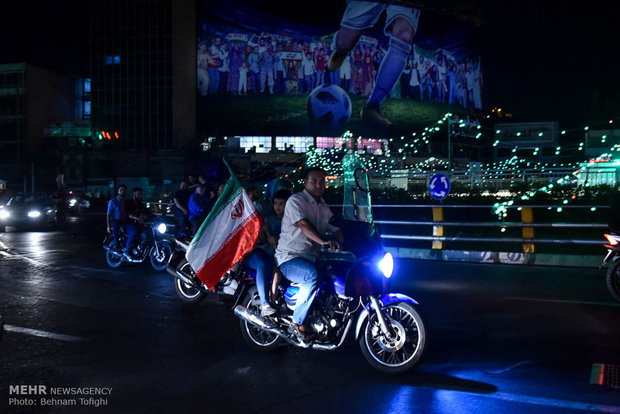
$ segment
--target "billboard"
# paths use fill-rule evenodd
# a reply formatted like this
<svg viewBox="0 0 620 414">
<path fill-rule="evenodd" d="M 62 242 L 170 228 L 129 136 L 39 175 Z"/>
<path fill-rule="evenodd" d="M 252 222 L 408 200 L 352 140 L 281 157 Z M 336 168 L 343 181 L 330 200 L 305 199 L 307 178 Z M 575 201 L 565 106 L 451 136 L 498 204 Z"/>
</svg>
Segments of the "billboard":
<svg viewBox="0 0 620 414">
<path fill-rule="evenodd" d="M 305 14 L 302 6 L 285 8 L 272 2 L 256 2 L 237 0 L 219 2 L 203 0 L 198 14 L 197 59 L 198 131 L 208 135 L 250 135 L 337 136 L 348 130 L 358 135 L 391 136 L 407 133 L 418 127 L 425 113 L 418 108 L 423 101 L 444 110 L 454 104 L 474 111 L 482 108 L 482 63 L 469 34 L 474 28 L 415 9 L 386 3 L 358 2 L 307 3 Z M 319 24 L 310 10 L 322 10 Z M 411 42 L 406 33 L 415 33 Z"/>
</svg>

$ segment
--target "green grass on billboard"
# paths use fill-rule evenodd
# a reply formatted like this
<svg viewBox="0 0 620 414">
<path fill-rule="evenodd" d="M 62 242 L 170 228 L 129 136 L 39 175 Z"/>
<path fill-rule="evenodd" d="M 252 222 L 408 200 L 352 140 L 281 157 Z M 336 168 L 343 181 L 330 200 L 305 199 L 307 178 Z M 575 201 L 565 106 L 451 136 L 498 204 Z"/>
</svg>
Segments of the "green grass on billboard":
<svg viewBox="0 0 620 414">
<path fill-rule="evenodd" d="M 349 122 L 341 128 L 322 128 L 312 123 L 307 116 L 307 94 L 290 96 L 258 94 L 245 96 L 213 96 L 199 97 L 198 114 L 198 128 L 200 134 L 210 135 L 243 136 L 273 135 L 292 136 L 341 136 L 347 129 L 357 136 L 383 138 L 396 137 L 421 131 L 424 127 L 432 125 L 448 112 L 466 115 L 467 111 L 459 106 L 423 101 L 415 101 L 411 99 L 386 99 L 381 107 L 382 114 L 394 124 L 388 128 L 374 128 L 363 123 L 360 119 L 360 111 L 368 98 L 351 95 L 352 113 Z"/>
</svg>

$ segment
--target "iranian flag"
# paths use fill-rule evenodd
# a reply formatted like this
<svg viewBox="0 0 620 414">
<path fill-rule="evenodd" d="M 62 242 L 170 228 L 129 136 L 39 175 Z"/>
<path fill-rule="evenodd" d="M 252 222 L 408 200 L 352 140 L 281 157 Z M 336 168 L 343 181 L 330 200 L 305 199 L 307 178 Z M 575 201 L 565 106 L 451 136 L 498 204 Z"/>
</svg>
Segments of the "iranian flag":
<svg viewBox="0 0 620 414">
<path fill-rule="evenodd" d="M 262 221 L 249 197 L 243 189 L 231 170 L 231 176 L 211 211 L 192 240 L 186 254 L 186 258 L 198 277 L 209 289 L 214 290 L 221 277 L 228 271 L 250 251 L 252 250 L 259 235 Z"/>
</svg>

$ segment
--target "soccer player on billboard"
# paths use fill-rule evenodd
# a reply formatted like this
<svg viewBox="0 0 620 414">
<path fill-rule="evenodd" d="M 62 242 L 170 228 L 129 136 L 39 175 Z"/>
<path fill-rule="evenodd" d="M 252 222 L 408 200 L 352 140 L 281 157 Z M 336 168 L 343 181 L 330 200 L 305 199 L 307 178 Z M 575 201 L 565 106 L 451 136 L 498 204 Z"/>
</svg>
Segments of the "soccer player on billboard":
<svg viewBox="0 0 620 414">
<path fill-rule="evenodd" d="M 349 1 L 342 18 L 339 30 L 334 37 L 334 49 L 328 61 L 328 69 L 334 73 L 341 67 L 349 53 L 356 45 L 363 31 L 374 26 L 383 12 L 386 11 L 386 22 L 384 28 L 385 35 L 389 37 L 389 46 L 386 54 L 378 70 L 376 81 L 368 100 L 360 113 L 362 121 L 377 126 L 387 127 L 391 125 L 390 121 L 381 114 L 380 106 L 384 99 L 388 96 L 404 70 L 408 57 L 411 52 L 413 38 L 418 25 L 420 11 L 413 8 L 368 1 Z"/>
</svg>

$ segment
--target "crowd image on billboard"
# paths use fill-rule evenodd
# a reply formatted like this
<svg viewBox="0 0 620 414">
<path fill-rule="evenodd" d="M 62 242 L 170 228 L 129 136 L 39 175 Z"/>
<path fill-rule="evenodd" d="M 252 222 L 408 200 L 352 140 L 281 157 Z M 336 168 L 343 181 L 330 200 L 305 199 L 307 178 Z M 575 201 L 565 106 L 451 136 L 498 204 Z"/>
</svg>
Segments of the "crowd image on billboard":
<svg viewBox="0 0 620 414">
<path fill-rule="evenodd" d="M 320 84 L 337 84 L 351 95 L 368 97 L 373 89 L 378 69 L 389 46 L 370 36 L 363 36 L 337 72 L 327 71 L 327 62 L 333 50 L 333 34 L 309 39 L 303 35 L 296 39 L 292 33 L 245 33 L 238 31 L 228 32 L 214 31 L 202 31 L 198 40 L 197 61 L 199 95 L 204 96 L 226 94 L 230 95 L 267 94 L 290 95 L 307 94 Z M 448 51 L 443 49 L 427 50 L 414 44 L 405 68 L 389 97 L 460 105 L 469 109 L 482 109 L 482 72 L 480 57 L 470 57 L 458 60 Z"/>
</svg>

